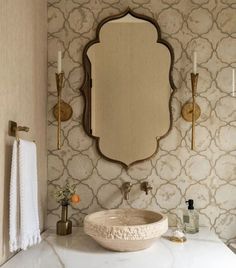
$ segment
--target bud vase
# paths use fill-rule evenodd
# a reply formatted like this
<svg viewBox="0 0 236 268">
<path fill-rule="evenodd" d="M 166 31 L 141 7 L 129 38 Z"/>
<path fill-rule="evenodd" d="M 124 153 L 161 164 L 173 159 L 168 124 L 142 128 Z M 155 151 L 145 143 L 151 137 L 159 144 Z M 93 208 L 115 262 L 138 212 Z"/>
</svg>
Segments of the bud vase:
<svg viewBox="0 0 236 268">
<path fill-rule="evenodd" d="M 69 219 L 68 221 L 68 205 L 62 205 L 61 218 L 62 219 L 57 222 L 57 234 L 60 235 L 67 235 L 72 233 L 72 223 Z"/>
</svg>

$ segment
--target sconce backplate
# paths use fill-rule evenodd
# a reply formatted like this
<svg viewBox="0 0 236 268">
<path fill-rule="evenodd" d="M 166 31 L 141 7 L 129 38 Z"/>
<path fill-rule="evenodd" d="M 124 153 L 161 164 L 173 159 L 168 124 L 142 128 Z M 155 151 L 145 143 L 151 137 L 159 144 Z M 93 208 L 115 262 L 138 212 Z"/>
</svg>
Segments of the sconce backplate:
<svg viewBox="0 0 236 268">
<path fill-rule="evenodd" d="M 72 107 L 67 103 L 62 100 L 61 101 L 60 107 L 61 109 L 61 121 L 65 121 L 69 120 L 72 116 L 73 112 Z M 53 108 L 53 114 L 57 121 L 58 119 L 58 104 L 56 104 Z"/>
<path fill-rule="evenodd" d="M 189 122 L 192 122 L 193 103 L 192 102 L 188 102 L 184 104 L 181 111 L 182 116 L 184 119 L 185 120 Z M 201 110 L 198 104 L 196 102 L 195 104 L 195 120 L 196 120 L 200 117 L 201 113 Z"/>
</svg>

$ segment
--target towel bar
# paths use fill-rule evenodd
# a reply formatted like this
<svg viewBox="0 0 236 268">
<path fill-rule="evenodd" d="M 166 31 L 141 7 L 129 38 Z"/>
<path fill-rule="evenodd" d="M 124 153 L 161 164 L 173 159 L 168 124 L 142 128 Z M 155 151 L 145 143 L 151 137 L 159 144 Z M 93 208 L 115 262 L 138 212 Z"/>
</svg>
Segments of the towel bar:
<svg viewBox="0 0 236 268">
<path fill-rule="evenodd" d="M 8 131 L 9 136 L 12 136 L 18 138 L 17 136 L 17 132 L 20 131 L 29 132 L 29 127 L 23 126 L 18 126 L 16 122 L 10 120 L 9 122 L 9 126 Z"/>
</svg>

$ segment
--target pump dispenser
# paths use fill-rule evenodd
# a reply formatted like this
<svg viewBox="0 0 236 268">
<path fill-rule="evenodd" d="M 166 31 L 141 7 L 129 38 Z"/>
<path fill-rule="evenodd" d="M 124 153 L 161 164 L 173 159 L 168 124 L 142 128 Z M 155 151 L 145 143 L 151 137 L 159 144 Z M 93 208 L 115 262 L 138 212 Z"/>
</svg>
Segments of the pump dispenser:
<svg viewBox="0 0 236 268">
<path fill-rule="evenodd" d="M 198 213 L 194 210 L 194 201 L 191 199 L 190 199 L 186 201 L 186 204 L 188 204 L 188 209 L 185 209 L 183 213 L 183 219 L 184 229 L 186 233 L 190 233 L 193 234 L 198 232 L 199 230 L 199 217 Z"/>
</svg>

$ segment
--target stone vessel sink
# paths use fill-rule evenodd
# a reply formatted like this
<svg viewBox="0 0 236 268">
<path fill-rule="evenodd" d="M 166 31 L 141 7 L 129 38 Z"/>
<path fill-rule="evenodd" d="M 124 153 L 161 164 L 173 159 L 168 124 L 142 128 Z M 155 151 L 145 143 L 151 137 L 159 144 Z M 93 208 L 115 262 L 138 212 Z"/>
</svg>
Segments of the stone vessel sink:
<svg viewBox="0 0 236 268">
<path fill-rule="evenodd" d="M 147 248 L 163 234 L 168 230 L 168 220 L 165 215 L 152 211 L 137 209 L 113 209 L 93 213 L 85 217 L 84 224 L 84 231 L 102 246 L 105 248 L 115 251 L 138 251 Z"/>
</svg>

